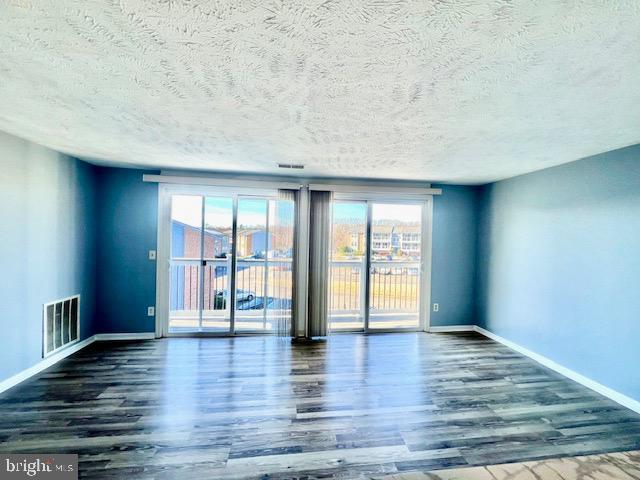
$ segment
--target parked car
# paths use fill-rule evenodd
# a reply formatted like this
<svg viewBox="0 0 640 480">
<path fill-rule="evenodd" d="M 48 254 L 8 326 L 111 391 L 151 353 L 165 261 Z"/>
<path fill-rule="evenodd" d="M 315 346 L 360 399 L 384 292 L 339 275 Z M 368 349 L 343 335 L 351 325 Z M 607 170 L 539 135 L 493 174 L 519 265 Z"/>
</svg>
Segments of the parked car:
<svg viewBox="0 0 640 480">
<path fill-rule="evenodd" d="M 255 292 L 249 290 L 237 289 L 236 292 L 236 301 L 251 301 L 256 297 Z M 221 290 L 216 293 L 216 298 L 228 298 L 228 290 Z"/>
<path fill-rule="evenodd" d="M 254 299 L 255 298 L 255 294 L 254 292 L 249 290 L 237 289 L 236 292 L 236 297 L 237 301 L 250 301 Z"/>
</svg>

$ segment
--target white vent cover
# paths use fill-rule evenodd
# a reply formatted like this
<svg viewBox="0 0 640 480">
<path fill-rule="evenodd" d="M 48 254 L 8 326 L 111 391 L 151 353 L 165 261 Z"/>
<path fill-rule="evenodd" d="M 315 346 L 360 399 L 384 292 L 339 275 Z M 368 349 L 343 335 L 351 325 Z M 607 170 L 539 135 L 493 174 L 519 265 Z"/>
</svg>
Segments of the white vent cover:
<svg viewBox="0 0 640 480">
<path fill-rule="evenodd" d="M 79 340 L 80 314 L 79 304 L 80 300 L 80 295 L 70 296 L 44 305 L 43 338 L 43 357 L 46 357 L 71 344 L 75 343 Z"/>
</svg>

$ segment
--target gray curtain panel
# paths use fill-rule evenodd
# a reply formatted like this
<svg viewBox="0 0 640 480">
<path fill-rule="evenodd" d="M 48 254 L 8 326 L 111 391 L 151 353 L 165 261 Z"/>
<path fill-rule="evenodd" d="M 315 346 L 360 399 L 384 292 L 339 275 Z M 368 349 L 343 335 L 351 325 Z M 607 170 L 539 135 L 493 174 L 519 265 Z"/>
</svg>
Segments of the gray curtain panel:
<svg viewBox="0 0 640 480">
<path fill-rule="evenodd" d="M 308 293 L 309 305 L 308 327 L 307 331 L 309 337 L 326 336 L 328 332 L 328 315 L 329 311 L 328 300 L 329 257 L 330 253 L 332 217 L 332 192 L 326 191 L 312 191 L 310 199 L 310 235 L 309 244 L 310 248 L 309 271 L 309 289 Z"/>
<path fill-rule="evenodd" d="M 268 248 L 274 258 L 269 263 L 273 265 L 273 291 L 269 295 L 275 298 L 274 303 L 269 308 L 276 324 L 277 336 L 286 337 L 292 336 L 292 323 L 295 301 L 294 277 L 295 251 L 295 213 L 298 191 L 281 189 L 278 196 L 273 217 L 272 234 L 270 241 L 274 243 Z"/>
</svg>

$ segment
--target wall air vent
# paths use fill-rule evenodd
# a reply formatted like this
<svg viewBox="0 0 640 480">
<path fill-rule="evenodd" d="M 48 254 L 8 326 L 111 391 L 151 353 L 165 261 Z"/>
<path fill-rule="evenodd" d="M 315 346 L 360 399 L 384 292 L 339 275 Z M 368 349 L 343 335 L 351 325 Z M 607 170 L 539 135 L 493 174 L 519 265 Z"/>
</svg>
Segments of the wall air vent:
<svg viewBox="0 0 640 480">
<path fill-rule="evenodd" d="M 80 295 L 76 295 L 48 303 L 44 305 L 43 314 L 43 357 L 46 357 L 71 344 L 76 343 L 79 339 L 80 317 L 80 311 L 79 307 L 80 299 Z"/>
<path fill-rule="evenodd" d="M 304 165 L 300 164 L 289 164 L 279 163 L 278 166 L 279 168 L 290 169 L 304 169 Z"/>
</svg>

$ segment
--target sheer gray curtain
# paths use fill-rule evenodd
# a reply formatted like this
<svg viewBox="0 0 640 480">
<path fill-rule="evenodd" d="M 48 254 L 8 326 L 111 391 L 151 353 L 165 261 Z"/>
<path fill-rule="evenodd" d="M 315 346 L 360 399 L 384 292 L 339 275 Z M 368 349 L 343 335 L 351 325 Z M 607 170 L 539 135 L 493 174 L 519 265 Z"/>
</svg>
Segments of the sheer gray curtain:
<svg viewBox="0 0 640 480">
<path fill-rule="evenodd" d="M 282 189 L 278 191 L 278 199 L 274 203 L 272 215 L 273 221 L 270 240 L 272 244 L 269 249 L 270 265 L 269 280 L 268 284 L 270 289 L 269 296 L 274 299 L 271 307 L 277 335 L 283 337 L 292 337 L 292 321 L 293 307 L 295 303 L 293 281 L 295 250 L 295 209 L 298 191 Z"/>
<path fill-rule="evenodd" d="M 309 264 L 308 315 L 307 337 L 324 336 L 328 335 L 328 314 L 329 310 L 328 301 L 329 258 L 330 252 L 332 218 L 332 192 L 326 191 L 312 191 L 310 198 Z"/>
</svg>

